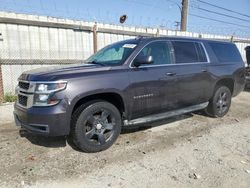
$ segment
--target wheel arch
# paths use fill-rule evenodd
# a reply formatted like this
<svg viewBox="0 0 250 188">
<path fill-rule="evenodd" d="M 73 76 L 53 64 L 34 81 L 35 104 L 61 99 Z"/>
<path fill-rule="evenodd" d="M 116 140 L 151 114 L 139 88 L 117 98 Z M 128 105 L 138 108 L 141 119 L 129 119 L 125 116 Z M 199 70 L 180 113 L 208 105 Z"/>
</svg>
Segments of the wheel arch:
<svg viewBox="0 0 250 188">
<path fill-rule="evenodd" d="M 94 93 L 82 96 L 77 98 L 72 106 L 70 115 L 72 116 L 72 115 L 77 108 L 83 104 L 89 102 L 89 101 L 98 100 L 103 100 L 109 102 L 115 106 L 116 106 L 119 111 L 120 112 L 122 117 L 125 116 L 126 116 L 127 110 L 125 103 L 124 98 L 121 94 L 117 92 L 112 91 L 110 92 L 104 92 Z"/>
<path fill-rule="evenodd" d="M 214 89 L 214 93 L 216 89 L 218 86 L 224 86 L 228 87 L 231 92 L 232 96 L 234 92 L 234 82 L 235 82 L 233 78 L 221 78 L 223 79 L 218 80 L 215 85 Z"/>
</svg>

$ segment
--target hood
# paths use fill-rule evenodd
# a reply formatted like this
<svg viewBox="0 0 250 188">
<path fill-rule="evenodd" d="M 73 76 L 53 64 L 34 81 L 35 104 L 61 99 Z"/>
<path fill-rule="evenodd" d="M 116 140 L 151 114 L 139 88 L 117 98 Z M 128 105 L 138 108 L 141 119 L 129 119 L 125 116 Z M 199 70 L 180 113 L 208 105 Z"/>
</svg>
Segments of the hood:
<svg viewBox="0 0 250 188">
<path fill-rule="evenodd" d="M 110 70 L 111 67 L 91 64 L 86 64 L 82 63 L 80 64 L 62 65 L 45 67 L 31 70 L 29 71 L 24 72 L 19 78 L 20 80 L 37 81 L 45 81 L 66 80 L 71 78 L 76 77 L 87 74 L 92 74 L 93 72 L 106 71 Z"/>
</svg>

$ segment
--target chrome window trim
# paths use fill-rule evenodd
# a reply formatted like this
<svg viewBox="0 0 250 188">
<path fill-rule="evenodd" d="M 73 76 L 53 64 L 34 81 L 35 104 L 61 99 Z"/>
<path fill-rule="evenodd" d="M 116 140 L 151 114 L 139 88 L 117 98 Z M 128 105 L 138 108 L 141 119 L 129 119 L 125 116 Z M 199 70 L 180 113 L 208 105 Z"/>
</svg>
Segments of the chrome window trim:
<svg viewBox="0 0 250 188">
<path fill-rule="evenodd" d="M 173 64 L 159 65 L 147 65 L 143 66 L 145 65 L 138 67 L 131 67 L 134 68 L 141 68 L 156 67 L 172 66 L 187 65 L 196 65 L 205 64 L 209 64 L 209 62 L 194 62 L 190 63 L 185 63 Z"/>
<path fill-rule="evenodd" d="M 129 68 L 133 69 L 136 68 L 143 68 L 160 67 L 168 66 L 179 65 L 186 65 L 203 64 L 207 64 L 211 63 L 210 60 L 209 56 L 205 47 L 202 41 L 191 41 L 179 40 L 175 40 L 167 39 L 169 40 L 160 39 L 162 40 L 157 40 L 151 41 L 143 46 L 140 50 L 141 51 L 137 52 L 135 56 L 130 63 Z M 198 62 L 182 63 L 175 63 L 174 61 L 174 63 L 158 65 L 143 65 L 139 67 L 133 67 L 132 64 L 134 60 L 143 49 L 148 45 L 153 42 L 171 42 L 173 41 L 189 42 L 193 42 L 200 43 L 205 53 L 207 60 L 206 62 Z M 170 54 L 173 53 L 175 52 L 173 51 L 172 53 L 170 50 Z"/>
<path fill-rule="evenodd" d="M 199 42 L 201 45 L 205 53 L 207 59 L 207 63 L 210 63 L 210 61 L 211 63 L 210 58 L 205 47 L 203 42 Z"/>
</svg>

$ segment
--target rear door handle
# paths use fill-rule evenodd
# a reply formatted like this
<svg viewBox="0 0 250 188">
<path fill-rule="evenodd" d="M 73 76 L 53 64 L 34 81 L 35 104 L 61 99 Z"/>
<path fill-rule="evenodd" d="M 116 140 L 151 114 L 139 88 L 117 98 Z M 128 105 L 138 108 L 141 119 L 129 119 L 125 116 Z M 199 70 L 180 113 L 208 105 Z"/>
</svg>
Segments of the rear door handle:
<svg viewBox="0 0 250 188">
<path fill-rule="evenodd" d="M 173 76 L 177 74 L 173 72 L 169 72 L 165 74 L 168 76 Z"/>
<path fill-rule="evenodd" d="M 203 69 L 202 72 L 204 72 L 204 73 L 208 71 L 205 69 Z"/>
</svg>

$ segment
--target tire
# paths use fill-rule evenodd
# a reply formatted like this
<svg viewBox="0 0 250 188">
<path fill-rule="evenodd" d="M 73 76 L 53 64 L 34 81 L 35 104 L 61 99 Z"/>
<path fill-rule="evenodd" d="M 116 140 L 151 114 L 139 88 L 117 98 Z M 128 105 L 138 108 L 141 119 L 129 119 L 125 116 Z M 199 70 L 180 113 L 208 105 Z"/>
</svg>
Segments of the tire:
<svg viewBox="0 0 250 188">
<path fill-rule="evenodd" d="M 229 110 L 229 109 L 231 105 L 231 100 L 232 96 L 231 92 L 229 88 L 225 86 L 217 86 L 216 88 L 213 96 L 209 102 L 209 103 L 206 109 L 205 110 L 206 114 L 213 117 L 222 117 L 226 115 Z"/>
<path fill-rule="evenodd" d="M 71 137 L 75 145 L 82 151 L 91 153 L 96 152 L 102 151 L 107 149 L 115 142 L 119 135 L 121 131 L 121 126 L 122 122 L 121 119 L 121 115 L 118 109 L 112 104 L 105 101 L 99 101 L 92 101 L 82 105 L 74 112 L 72 117 L 71 132 Z"/>
</svg>

